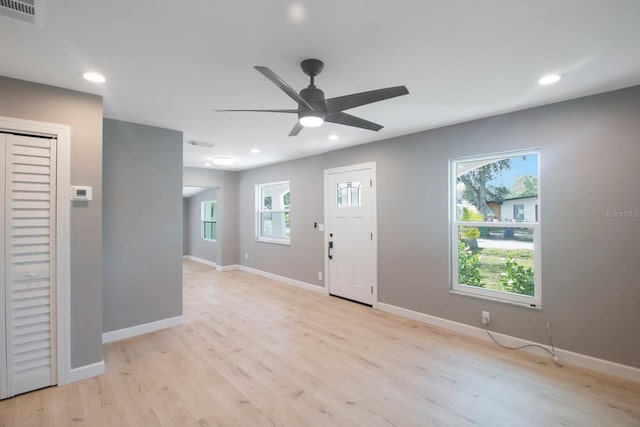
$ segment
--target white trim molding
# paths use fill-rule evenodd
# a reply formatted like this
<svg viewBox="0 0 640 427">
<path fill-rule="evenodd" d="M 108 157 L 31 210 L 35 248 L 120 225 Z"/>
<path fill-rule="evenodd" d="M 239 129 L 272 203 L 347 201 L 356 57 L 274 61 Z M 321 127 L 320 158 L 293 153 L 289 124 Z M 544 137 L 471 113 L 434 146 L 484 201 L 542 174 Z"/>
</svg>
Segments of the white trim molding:
<svg viewBox="0 0 640 427">
<path fill-rule="evenodd" d="M 315 285 L 272 273 L 238 264 L 231 264 L 233 265 L 222 266 L 216 265 L 216 270 L 219 272 L 238 270 L 275 280 L 288 285 L 294 286 L 299 288 L 316 292 L 324 293 L 325 291 L 324 287 Z M 202 262 L 198 258 L 187 256 L 183 257 L 198 262 Z M 207 261 L 202 263 L 207 264 Z"/>
<path fill-rule="evenodd" d="M 621 364 L 566 350 L 554 348 L 560 362 L 588 369 L 640 383 L 640 369 L 635 367 Z M 384 303 L 378 303 L 378 309 L 397 315 L 442 328 L 450 331 L 484 340 L 492 341 L 484 329 L 415 311 Z M 539 343 L 495 332 L 491 334 L 506 346 L 518 346 L 530 344 L 543 345 Z M 540 348 L 531 347 L 523 350 L 533 353 L 546 355 Z"/>
<path fill-rule="evenodd" d="M 69 378 L 69 382 L 74 382 L 93 377 L 101 375 L 105 373 L 105 363 L 103 359 L 102 361 L 72 369 L 70 371 Z"/>
<path fill-rule="evenodd" d="M 130 327 L 112 331 L 106 332 L 102 334 L 102 343 L 104 344 L 117 341 L 160 330 L 182 325 L 185 323 L 184 315 L 174 317 L 160 320 Z"/>
<path fill-rule="evenodd" d="M 308 283 L 289 278 L 268 272 L 245 266 L 240 265 L 238 269 L 242 271 L 250 273 L 271 279 L 278 281 L 285 284 L 293 286 L 310 291 L 323 293 L 325 292 L 324 287 L 318 286 Z"/>
<path fill-rule="evenodd" d="M 233 270 L 239 270 L 241 266 L 237 264 L 232 264 L 230 265 L 222 266 L 218 265 L 216 266 L 216 270 L 219 272 L 221 272 Z"/>
<path fill-rule="evenodd" d="M 0 116 L 0 130 L 13 131 L 44 136 L 52 136 L 57 139 L 56 148 L 56 271 L 55 285 L 56 289 L 56 320 L 56 367 L 57 385 L 69 384 L 71 373 L 70 324 L 70 212 L 69 188 L 70 184 L 70 148 L 71 128 L 67 125 L 58 124 L 7 117 Z"/>
<path fill-rule="evenodd" d="M 187 259 L 196 262 L 204 264 L 213 267 L 217 269 L 218 266 L 215 262 L 204 259 L 189 255 L 185 255 L 184 254 L 183 259 Z"/>
</svg>

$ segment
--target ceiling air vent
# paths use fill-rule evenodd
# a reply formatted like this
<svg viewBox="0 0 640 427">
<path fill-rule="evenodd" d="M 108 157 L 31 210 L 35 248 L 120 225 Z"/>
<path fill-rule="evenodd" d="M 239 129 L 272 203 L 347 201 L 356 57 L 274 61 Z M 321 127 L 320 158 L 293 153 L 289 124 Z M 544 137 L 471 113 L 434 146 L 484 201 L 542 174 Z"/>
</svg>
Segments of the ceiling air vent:
<svg viewBox="0 0 640 427">
<path fill-rule="evenodd" d="M 4 16 L 10 18 L 33 24 L 37 24 L 36 17 L 36 11 L 39 0 L 0 0 L 0 16 Z"/>
<path fill-rule="evenodd" d="M 213 143 L 201 141 L 191 140 L 190 139 L 187 143 L 191 145 L 196 146 L 202 147 L 211 148 L 215 147 L 215 144 Z"/>
</svg>

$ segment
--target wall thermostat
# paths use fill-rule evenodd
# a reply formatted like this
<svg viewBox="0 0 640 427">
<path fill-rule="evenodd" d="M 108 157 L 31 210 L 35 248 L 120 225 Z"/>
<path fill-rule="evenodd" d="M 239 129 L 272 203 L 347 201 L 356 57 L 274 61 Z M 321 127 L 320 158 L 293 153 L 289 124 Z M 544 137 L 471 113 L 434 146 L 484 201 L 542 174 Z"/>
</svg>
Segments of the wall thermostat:
<svg viewBox="0 0 640 427">
<path fill-rule="evenodd" d="M 76 201 L 92 201 L 92 187 L 88 186 L 71 186 L 71 200 Z"/>
</svg>

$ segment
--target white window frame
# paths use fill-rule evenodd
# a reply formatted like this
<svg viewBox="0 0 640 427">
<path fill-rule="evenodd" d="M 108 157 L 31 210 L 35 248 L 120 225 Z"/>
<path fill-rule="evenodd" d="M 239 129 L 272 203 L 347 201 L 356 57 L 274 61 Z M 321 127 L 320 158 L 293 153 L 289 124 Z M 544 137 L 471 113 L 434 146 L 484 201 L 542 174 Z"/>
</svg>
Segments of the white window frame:
<svg viewBox="0 0 640 427">
<path fill-rule="evenodd" d="M 537 155 L 538 187 L 538 205 L 541 200 L 540 181 L 540 152 L 537 148 L 528 150 L 493 153 L 493 154 L 452 159 L 449 162 L 449 211 L 450 249 L 450 292 L 453 293 L 519 305 L 535 309 L 541 309 L 542 305 L 541 256 L 541 223 L 539 214 L 536 222 L 522 222 L 458 221 L 456 217 L 456 187 L 457 183 L 456 164 L 473 161 L 498 160 L 511 157 L 531 155 Z M 459 226 L 498 228 L 532 228 L 534 241 L 534 295 L 530 296 L 460 284 L 458 278 Z"/>
<path fill-rule="evenodd" d="M 204 241 L 213 242 L 217 242 L 217 232 L 218 234 L 217 226 L 217 200 L 209 200 L 201 202 L 201 239 Z M 211 222 L 215 223 L 216 231 L 216 239 L 211 239 L 205 238 L 205 222 Z M 213 220 L 205 220 L 205 208 L 206 204 L 210 204 L 214 204 L 214 211 L 215 215 Z"/>
<path fill-rule="evenodd" d="M 281 238 L 277 237 L 268 237 L 262 236 L 262 223 L 261 219 L 263 213 L 281 213 L 285 214 L 288 212 L 291 216 L 291 209 L 289 204 L 289 209 L 275 209 L 267 210 L 263 209 L 262 198 L 262 191 L 263 187 L 287 184 L 288 190 L 280 194 L 279 197 L 283 199 L 285 194 L 291 191 L 290 180 L 286 180 L 282 181 L 259 184 L 255 186 L 255 235 L 256 241 L 284 245 L 290 245 L 291 241 L 290 237 Z M 273 204 L 276 200 L 276 197 L 272 196 L 272 207 L 273 209 Z"/>
</svg>

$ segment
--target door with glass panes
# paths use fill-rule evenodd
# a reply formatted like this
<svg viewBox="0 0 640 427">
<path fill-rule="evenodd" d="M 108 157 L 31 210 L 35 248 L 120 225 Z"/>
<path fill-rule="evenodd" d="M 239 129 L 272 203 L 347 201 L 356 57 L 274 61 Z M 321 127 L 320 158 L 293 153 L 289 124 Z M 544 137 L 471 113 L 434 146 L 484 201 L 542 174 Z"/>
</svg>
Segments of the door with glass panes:
<svg viewBox="0 0 640 427">
<path fill-rule="evenodd" d="M 377 300 L 377 270 L 375 200 L 375 163 L 325 170 L 325 208 L 327 213 L 325 234 L 326 246 L 327 287 L 330 294 L 373 306 Z"/>
</svg>

